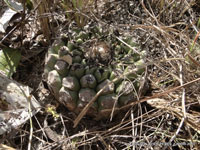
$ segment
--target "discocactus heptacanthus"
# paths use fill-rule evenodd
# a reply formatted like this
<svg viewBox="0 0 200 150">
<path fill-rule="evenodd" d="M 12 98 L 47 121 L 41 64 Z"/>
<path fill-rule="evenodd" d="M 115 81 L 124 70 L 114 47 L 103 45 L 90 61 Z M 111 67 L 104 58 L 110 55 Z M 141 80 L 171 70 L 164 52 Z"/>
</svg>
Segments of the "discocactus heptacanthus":
<svg viewBox="0 0 200 150">
<path fill-rule="evenodd" d="M 139 90 L 144 90 L 140 93 L 144 94 L 146 89 L 142 87 L 142 83 L 144 83 L 146 79 L 144 76 L 146 68 L 144 64 L 144 60 L 140 55 L 136 53 L 129 47 L 118 41 L 114 41 L 110 38 L 95 27 L 89 32 L 77 30 L 75 30 L 70 40 L 66 38 L 62 39 L 56 41 L 49 50 L 46 58 L 44 76 L 47 80 L 47 82 L 56 99 L 66 106 L 70 110 L 79 113 L 98 92 L 103 89 L 97 100 L 94 103 L 89 109 L 87 113 L 89 115 L 98 118 L 107 118 L 112 112 L 116 113 L 119 108 L 129 103 L 137 100 Z M 126 37 L 124 40 L 129 45 L 138 49 L 139 47 L 130 37 Z M 141 54 L 144 54 L 144 51 L 140 51 Z M 96 31 L 95 34 L 91 31 Z"/>
</svg>

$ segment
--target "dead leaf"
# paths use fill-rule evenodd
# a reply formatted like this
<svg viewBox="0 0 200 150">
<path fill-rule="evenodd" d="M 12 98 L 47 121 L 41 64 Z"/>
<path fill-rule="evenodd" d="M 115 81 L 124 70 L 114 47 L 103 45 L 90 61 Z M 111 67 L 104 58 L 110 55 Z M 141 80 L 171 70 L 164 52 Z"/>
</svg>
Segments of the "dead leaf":
<svg viewBox="0 0 200 150">
<path fill-rule="evenodd" d="M 4 134 L 5 132 L 9 131 L 14 128 L 14 129 L 17 128 L 24 123 L 34 115 L 40 110 L 40 105 L 34 97 L 35 96 L 29 95 L 31 90 L 30 88 L 17 82 L 7 78 L 6 76 L 0 74 L 0 101 L 1 99 L 0 106 L 1 104 L 0 111 L 0 135 Z M 31 104 L 31 108 L 29 107 Z M 31 113 L 29 112 L 31 109 Z"/>
<path fill-rule="evenodd" d="M 9 25 L 9 23 L 12 17 L 16 14 L 17 14 L 17 12 L 9 8 L 4 12 L 4 13 L 0 19 L 0 32 L 5 33 L 7 28 Z"/>
</svg>

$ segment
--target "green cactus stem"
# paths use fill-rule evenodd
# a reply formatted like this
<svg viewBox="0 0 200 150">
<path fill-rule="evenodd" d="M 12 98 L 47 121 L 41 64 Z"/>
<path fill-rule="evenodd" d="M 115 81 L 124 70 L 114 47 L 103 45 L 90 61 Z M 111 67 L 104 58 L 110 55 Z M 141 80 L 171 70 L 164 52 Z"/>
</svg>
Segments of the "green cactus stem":
<svg viewBox="0 0 200 150">
<path fill-rule="evenodd" d="M 88 104 L 91 99 L 92 101 L 92 99 L 96 94 L 97 93 L 93 90 L 88 88 L 82 88 L 79 92 L 78 97 L 79 95 L 79 99 L 77 105 L 77 110 L 75 111 L 80 112 L 87 104 L 87 102 Z M 86 113 L 89 115 L 95 116 L 93 115 L 96 114 L 97 114 L 97 103 L 94 103 L 90 108 L 88 112 Z"/>
<path fill-rule="evenodd" d="M 80 39 L 83 41 L 87 39 L 88 39 L 89 36 L 88 33 L 87 33 L 83 31 L 81 31 L 76 38 L 77 40 Z"/>
<path fill-rule="evenodd" d="M 75 49 L 71 51 L 73 52 L 72 53 L 73 57 L 76 56 L 82 56 L 83 54 L 83 52 L 79 50 Z"/>
<path fill-rule="evenodd" d="M 110 94 L 114 92 L 115 87 L 114 83 L 110 83 L 112 82 L 108 79 L 105 80 L 97 86 L 97 92 L 102 89 L 106 86 L 106 87 L 101 94 L 102 95 Z"/>
<path fill-rule="evenodd" d="M 71 51 L 76 48 L 76 45 L 73 43 L 69 41 L 68 40 L 67 46 L 70 51 Z"/>
<path fill-rule="evenodd" d="M 111 109 L 115 106 L 119 106 L 117 104 L 117 98 L 116 94 L 107 94 L 109 95 L 100 96 L 98 99 L 98 100 L 99 109 Z"/>
<path fill-rule="evenodd" d="M 82 87 L 85 88 L 90 88 L 94 89 L 96 87 L 97 83 L 95 78 L 94 75 L 90 74 L 87 74 L 83 76 L 80 81 Z"/>
<path fill-rule="evenodd" d="M 81 45 L 83 42 L 84 41 L 80 38 L 79 38 L 76 40 L 77 44 Z"/>
<path fill-rule="evenodd" d="M 100 68 L 96 70 L 94 74 L 98 82 L 102 82 L 103 80 L 108 79 L 110 72 L 108 69 L 104 68 Z"/>
<path fill-rule="evenodd" d="M 91 28 L 85 27 L 81 28 L 70 28 L 70 34 L 64 35 L 65 43 L 60 39 L 56 40 L 49 49 L 47 57 L 46 56 L 44 75 L 50 89 L 57 99 L 71 111 L 79 114 L 83 109 L 96 95 L 100 90 L 101 92 L 97 99 L 89 109 L 87 112 L 88 115 L 93 116 L 98 119 L 104 118 L 108 118 L 112 112 L 116 113 L 122 110 L 121 107 L 137 100 L 137 97 L 144 95 L 148 88 L 145 76 L 146 67 L 144 59 L 145 51 L 141 51 L 139 46 L 135 42 L 133 37 L 128 37 L 122 38 L 124 42 L 118 39 L 113 39 L 111 33 L 107 30 L 106 30 L 101 27 L 95 26 Z M 140 53 L 138 54 L 133 50 L 136 50 Z M 61 34 L 59 38 L 63 38 Z"/>
<path fill-rule="evenodd" d="M 74 56 L 72 62 L 75 63 L 81 63 L 82 59 L 81 56 Z"/>
<path fill-rule="evenodd" d="M 137 72 L 138 69 L 133 65 L 128 65 L 130 66 L 127 66 L 124 72 L 124 76 L 125 74 L 127 78 L 132 81 L 133 80 L 134 80 L 138 77 Z"/>
<path fill-rule="evenodd" d="M 79 92 L 79 100 L 85 103 L 88 103 L 96 94 L 97 93 L 93 90 L 88 88 L 82 88 Z"/>
<path fill-rule="evenodd" d="M 68 76 L 68 77 L 63 78 L 62 83 L 63 87 L 64 87 L 70 90 L 74 91 L 78 91 L 80 89 L 80 85 L 78 79 L 75 77 Z"/>
<path fill-rule="evenodd" d="M 116 45 L 115 49 L 117 53 L 117 54 L 121 53 L 121 46 L 120 45 Z"/>
<path fill-rule="evenodd" d="M 92 67 L 86 66 L 85 69 L 85 74 L 94 74 L 94 73 L 97 69 L 97 67 Z"/>
<path fill-rule="evenodd" d="M 46 57 L 45 65 L 50 68 L 53 69 L 56 62 L 58 58 L 58 55 L 56 54 L 48 54 L 47 59 Z"/>
<path fill-rule="evenodd" d="M 145 71 L 145 63 L 143 59 L 138 60 L 140 61 L 135 62 L 135 66 L 138 68 L 137 73 L 139 75 L 143 74 Z"/>
<path fill-rule="evenodd" d="M 118 106 L 118 101 L 117 103 L 118 96 L 117 98 L 116 94 L 107 94 L 109 95 L 101 96 L 98 98 L 99 113 L 99 116 L 97 117 L 102 118 L 108 118 L 110 116 L 112 111 L 115 113 L 116 113 Z M 113 110 L 114 108 L 114 112 Z"/>
<path fill-rule="evenodd" d="M 55 53 L 58 54 L 59 49 L 63 46 L 65 45 L 63 41 L 60 39 L 59 40 L 55 40 L 55 41 L 52 46 Z"/>
<path fill-rule="evenodd" d="M 134 89 L 134 84 L 130 81 L 122 81 L 122 82 L 116 89 L 116 93 L 126 95 L 130 94 Z"/>
<path fill-rule="evenodd" d="M 87 60 L 86 59 L 82 59 L 81 64 L 85 66 L 87 65 Z"/>
<path fill-rule="evenodd" d="M 75 76 L 80 79 L 84 74 L 85 70 L 84 66 L 78 63 L 75 63 L 73 64 L 72 65 L 69 73 L 71 76 Z"/>
<path fill-rule="evenodd" d="M 109 78 L 111 81 L 115 79 L 118 77 L 120 77 L 123 73 L 124 72 L 120 69 L 116 69 L 112 70 L 112 71 Z M 117 84 L 123 80 L 122 78 L 118 78 L 119 79 L 114 82 L 116 84 Z"/>
<path fill-rule="evenodd" d="M 78 98 L 78 96 L 77 92 L 73 91 L 71 91 L 67 89 L 64 87 L 62 87 L 59 92 L 59 101 L 64 105 L 71 111 L 74 111 L 76 107 Z"/>
<path fill-rule="evenodd" d="M 124 95 L 120 96 L 118 101 L 120 106 L 124 106 L 128 104 L 137 100 L 137 97 L 133 94 L 135 93 L 131 93 L 127 95 Z"/>
<path fill-rule="evenodd" d="M 47 66 L 44 68 L 44 74 L 43 75 L 44 79 L 47 79 L 49 72 L 53 70 L 54 69 L 52 69 Z"/>
<path fill-rule="evenodd" d="M 67 75 L 69 70 L 68 69 L 68 65 L 69 67 L 68 63 L 62 60 L 58 60 L 55 65 L 54 67 L 57 72 L 63 77 Z"/>
<path fill-rule="evenodd" d="M 59 74 L 56 70 L 51 70 L 53 71 L 50 71 L 48 75 L 47 82 L 50 87 L 50 88 L 52 91 L 56 99 L 59 99 L 59 91 L 62 85 L 62 81 Z"/>
<path fill-rule="evenodd" d="M 63 46 L 59 49 L 58 54 L 60 59 L 62 56 L 70 54 L 70 51 L 68 47 L 67 46 Z"/>
</svg>

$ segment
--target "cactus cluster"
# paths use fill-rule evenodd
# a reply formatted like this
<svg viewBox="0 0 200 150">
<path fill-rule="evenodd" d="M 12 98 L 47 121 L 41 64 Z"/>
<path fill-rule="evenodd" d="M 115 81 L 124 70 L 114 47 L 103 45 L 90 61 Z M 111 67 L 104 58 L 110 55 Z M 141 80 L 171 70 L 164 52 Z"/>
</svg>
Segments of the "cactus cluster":
<svg viewBox="0 0 200 150">
<path fill-rule="evenodd" d="M 133 101 L 137 100 L 137 94 L 141 84 L 146 79 L 143 75 L 145 70 L 144 64 L 144 60 L 130 48 L 116 40 L 112 40 L 109 36 L 105 36 L 105 33 L 102 33 L 100 29 L 94 28 L 89 32 L 83 31 L 75 31 L 71 39 L 62 37 L 60 40 L 55 41 L 51 48 L 48 51 L 45 63 L 45 69 L 44 74 L 48 84 L 56 99 L 66 106 L 70 110 L 79 113 L 96 94 L 100 90 L 105 86 L 107 86 L 87 113 L 89 115 L 99 118 L 108 117 L 114 108 L 119 108 Z M 137 44 L 130 37 L 124 39 L 131 47 L 139 48 Z"/>
</svg>

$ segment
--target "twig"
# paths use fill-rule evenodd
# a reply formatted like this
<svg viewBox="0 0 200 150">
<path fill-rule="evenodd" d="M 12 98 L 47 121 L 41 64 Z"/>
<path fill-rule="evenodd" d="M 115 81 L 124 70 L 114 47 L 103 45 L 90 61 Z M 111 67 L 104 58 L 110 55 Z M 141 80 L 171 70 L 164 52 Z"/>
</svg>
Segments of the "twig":
<svg viewBox="0 0 200 150">
<path fill-rule="evenodd" d="M 28 108 L 29 112 L 30 120 L 29 118 L 30 122 L 30 133 L 29 137 L 28 150 L 31 150 L 31 145 L 33 134 L 33 125 L 32 122 L 33 124 L 32 119 L 33 114 L 32 116 L 31 102 L 31 97 L 29 89 L 29 87 L 25 88 L 27 89 L 26 92 L 27 92 L 26 95 L 28 102 L 29 106 L 29 110 Z"/>
<path fill-rule="evenodd" d="M 132 142 L 135 143 L 136 143 L 136 139 L 135 136 L 136 138 L 136 134 L 135 130 L 136 130 L 134 122 L 134 113 L 131 109 L 131 116 L 132 130 L 132 135 L 133 139 Z M 136 147 L 135 146 L 137 145 L 134 144 L 132 149 L 134 150 Z"/>
<path fill-rule="evenodd" d="M 170 144 L 173 140 L 174 142 L 174 140 L 179 133 L 187 116 L 186 116 L 185 101 L 185 88 L 183 88 L 182 91 L 182 108 L 183 116 L 177 130 L 173 136 L 171 137 L 170 142 Z M 180 65 L 180 83 L 182 87 L 183 83 L 183 73 L 182 70 L 183 72 L 182 68 L 183 68 L 182 64 L 178 64 Z"/>
</svg>

